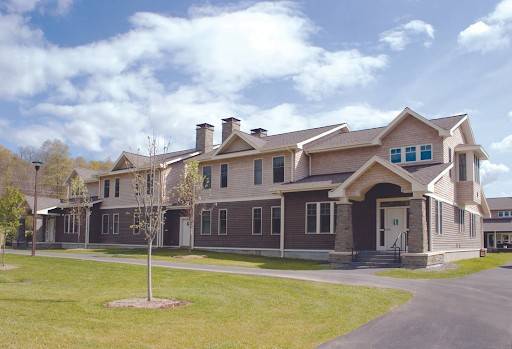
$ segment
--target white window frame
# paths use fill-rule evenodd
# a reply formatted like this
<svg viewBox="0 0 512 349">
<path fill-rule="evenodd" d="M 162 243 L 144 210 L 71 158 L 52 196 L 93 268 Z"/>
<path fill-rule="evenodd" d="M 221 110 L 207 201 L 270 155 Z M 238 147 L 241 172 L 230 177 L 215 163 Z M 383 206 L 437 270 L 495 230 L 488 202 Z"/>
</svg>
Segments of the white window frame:
<svg viewBox="0 0 512 349">
<path fill-rule="evenodd" d="M 272 184 L 285 183 L 286 181 L 286 156 L 284 155 L 277 155 L 272 157 Z M 282 157 L 283 159 L 283 181 L 281 182 L 275 182 L 274 179 L 274 159 L 276 158 L 280 158 Z"/>
<path fill-rule="evenodd" d="M 110 214 L 102 214 L 101 227 L 101 234 L 103 235 L 107 235 L 109 234 L 110 226 Z M 107 232 L 104 231 L 104 218 L 107 217 Z"/>
<path fill-rule="evenodd" d="M 443 202 L 439 200 L 435 200 L 436 210 L 435 214 L 436 226 L 436 234 L 439 235 L 443 235 Z"/>
<path fill-rule="evenodd" d="M 418 161 L 418 150 L 417 146 L 413 145 L 409 146 L 406 146 L 405 149 L 405 162 L 414 162 Z M 407 158 L 408 153 L 413 153 L 415 156 L 415 160 L 408 161 Z M 410 148 L 414 148 L 414 152 L 408 152 L 408 148 L 409 150 Z"/>
<path fill-rule="evenodd" d="M 120 196 L 121 188 L 120 177 L 116 177 L 115 179 L 114 177 L 114 198 L 119 198 Z M 116 185 L 119 180 L 119 190 L 117 194 L 118 194 L 116 197 Z"/>
<path fill-rule="evenodd" d="M 281 226 L 281 219 L 282 221 L 281 212 L 281 206 L 271 206 L 271 223 L 270 227 L 271 231 L 271 235 L 279 235 L 282 233 L 275 233 L 273 230 L 273 223 L 274 215 L 273 213 L 274 209 L 279 209 L 280 224 Z"/>
<path fill-rule="evenodd" d="M 112 234 L 115 235 L 119 235 L 120 228 L 119 225 L 120 224 L 119 217 L 119 213 L 114 213 L 112 216 L 113 220 L 112 221 Z M 117 215 L 117 231 L 116 233 L 115 224 L 115 218 Z"/>
<path fill-rule="evenodd" d="M 469 237 L 473 239 L 474 238 L 476 238 L 476 219 L 477 215 L 473 213 L 470 213 L 470 228 Z"/>
<path fill-rule="evenodd" d="M 203 209 L 201 210 L 200 223 L 200 235 L 209 236 L 211 235 L 212 221 L 212 210 L 210 209 Z M 207 234 L 203 233 L 203 220 L 202 222 L 203 216 L 203 212 L 209 212 L 210 216 L 210 224 L 209 233 Z"/>
<path fill-rule="evenodd" d="M 228 163 L 221 163 L 219 166 L 219 188 L 221 189 L 225 189 L 229 187 L 229 179 L 230 167 Z M 226 175 L 226 185 L 224 188 L 222 185 L 222 166 L 225 165 L 226 165 L 227 170 Z"/>
<path fill-rule="evenodd" d="M 212 170 L 212 165 L 203 165 L 201 169 L 201 173 L 203 178 L 202 189 L 207 190 L 211 190 L 212 186 L 212 177 L 213 179 Z M 204 169 L 208 167 L 209 169 L 210 167 L 210 173 L 208 186 L 206 189 L 204 185 L 204 180 L 206 176 L 204 174 Z"/>
<path fill-rule="evenodd" d="M 464 233 L 465 229 L 465 210 L 460 208 L 458 208 L 459 212 L 459 231 L 460 233 Z"/>
<path fill-rule="evenodd" d="M 263 185 L 263 176 L 264 170 L 263 172 L 264 162 L 262 158 L 257 158 L 253 160 L 253 180 L 252 182 L 254 186 L 259 186 Z M 255 164 L 257 160 L 261 161 L 261 183 L 259 184 L 255 184 Z"/>
<path fill-rule="evenodd" d="M 424 144 L 413 144 L 400 147 L 393 147 L 389 148 L 389 159 L 388 157 L 389 162 L 393 163 L 391 160 L 392 156 L 392 150 L 400 149 L 400 161 L 393 164 L 406 164 L 421 163 L 425 162 L 432 161 L 434 157 L 434 153 L 433 144 L 429 143 Z M 425 160 L 421 160 L 421 146 L 430 146 L 431 158 Z M 412 148 L 410 147 L 415 147 L 416 159 L 415 161 L 406 161 L 407 148 Z"/>
<path fill-rule="evenodd" d="M 305 234 L 311 235 L 320 234 L 324 235 L 331 234 L 335 234 L 334 227 L 334 208 L 335 202 L 333 201 L 322 201 L 320 202 L 306 202 L 305 205 Z M 330 232 L 321 232 L 320 221 L 321 223 L 320 214 L 320 207 L 322 203 L 329 203 L 330 205 Z M 316 206 L 316 232 L 308 232 L 307 225 L 307 208 L 308 204 L 315 204 Z"/>
<path fill-rule="evenodd" d="M 228 210 L 227 208 L 223 208 L 218 210 L 218 235 L 219 235 L 223 236 L 228 235 Z M 225 211 L 226 213 L 226 232 L 221 234 L 221 228 L 220 230 L 221 224 L 220 226 L 221 220 L 221 211 Z"/>
<path fill-rule="evenodd" d="M 64 222 L 63 231 L 64 229 L 64 234 L 69 234 L 70 220 L 70 214 L 65 214 L 63 224 Z M 66 222 L 67 224 L 67 230 L 66 227 Z"/>
<path fill-rule="evenodd" d="M 140 225 L 140 213 L 138 213 L 134 212 L 133 217 L 133 221 L 132 234 L 135 235 L 140 235 L 140 227 L 135 227 L 136 223 L 136 217 L 139 217 L 137 226 L 138 225 Z"/>
<path fill-rule="evenodd" d="M 110 198 L 111 196 L 111 183 L 110 178 L 107 178 L 103 180 L 103 185 L 102 190 L 103 194 L 103 198 Z M 108 180 L 108 188 L 109 188 L 108 192 L 108 196 L 105 196 L 105 185 Z"/>
<path fill-rule="evenodd" d="M 252 214 L 251 225 L 252 235 L 260 236 L 263 235 L 263 211 L 262 207 L 252 207 Z M 254 230 L 254 213 L 258 208 L 261 212 L 260 217 L 261 222 L 260 227 L 260 231 L 259 233 L 255 233 Z"/>
</svg>

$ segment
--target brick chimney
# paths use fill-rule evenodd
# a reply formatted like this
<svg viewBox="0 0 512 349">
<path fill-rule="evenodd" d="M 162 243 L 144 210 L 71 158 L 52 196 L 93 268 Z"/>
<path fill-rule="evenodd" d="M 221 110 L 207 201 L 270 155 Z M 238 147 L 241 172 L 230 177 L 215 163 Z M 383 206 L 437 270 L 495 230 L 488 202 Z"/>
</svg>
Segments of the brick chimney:
<svg viewBox="0 0 512 349">
<path fill-rule="evenodd" d="M 209 152 L 213 150 L 213 142 L 214 126 L 207 123 L 197 124 L 196 131 L 196 150 L 205 153 Z"/>
<path fill-rule="evenodd" d="M 240 120 L 234 117 L 228 117 L 230 118 L 226 118 L 222 119 L 222 142 L 223 142 L 236 130 L 240 130 Z"/>
<path fill-rule="evenodd" d="M 251 130 L 251 135 L 259 137 L 266 137 L 267 135 L 267 130 L 262 128 L 256 128 Z"/>
</svg>

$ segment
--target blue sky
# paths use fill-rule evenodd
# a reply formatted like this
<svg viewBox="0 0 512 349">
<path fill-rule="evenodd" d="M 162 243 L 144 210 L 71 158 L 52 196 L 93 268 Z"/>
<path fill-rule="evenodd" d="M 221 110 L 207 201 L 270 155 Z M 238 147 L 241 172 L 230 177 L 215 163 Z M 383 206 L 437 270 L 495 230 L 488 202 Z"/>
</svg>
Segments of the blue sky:
<svg viewBox="0 0 512 349">
<path fill-rule="evenodd" d="M 155 133 L 176 149 L 193 146 L 195 123 L 210 122 L 220 131 L 220 118 L 234 115 L 242 119 L 242 129 L 262 127 L 273 133 L 346 121 L 354 129 L 384 125 L 407 105 L 428 118 L 468 112 L 478 140 L 490 153 L 492 159 L 483 166 L 487 195 L 512 195 L 510 174 L 512 146 L 512 48 L 512 0 L 492 1 L 435 1 L 342 1 L 258 2 L 198 1 L 2 0 L 0 8 L 0 143 L 14 150 L 23 145 L 38 145 L 46 139 L 57 138 L 69 144 L 73 154 L 97 159 L 116 158 L 121 150 L 138 150 L 148 134 Z"/>
</svg>

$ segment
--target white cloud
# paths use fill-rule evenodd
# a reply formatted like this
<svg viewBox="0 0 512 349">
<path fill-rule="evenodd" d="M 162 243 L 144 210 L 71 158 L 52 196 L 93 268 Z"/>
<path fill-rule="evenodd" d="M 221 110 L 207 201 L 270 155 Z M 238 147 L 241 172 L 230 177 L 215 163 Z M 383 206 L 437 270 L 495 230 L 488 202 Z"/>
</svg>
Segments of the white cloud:
<svg viewBox="0 0 512 349">
<path fill-rule="evenodd" d="M 144 136 L 155 130 L 161 136 L 172 136 L 171 142 L 174 149 L 190 146 L 195 123 L 212 122 L 220 131 L 220 117 L 238 114 L 244 121 L 244 126 L 273 128 L 268 131 L 275 133 L 295 129 L 345 121 L 342 117 L 353 118 L 355 126 L 364 124 L 356 117 L 370 111 L 380 121 L 382 114 L 362 104 L 330 113 L 316 112 L 314 125 L 299 105 L 285 103 L 264 109 L 247 103 L 242 96 L 244 89 L 256 83 L 277 80 L 290 84 L 308 98 L 317 100 L 351 87 L 368 84 L 375 79 L 375 74 L 386 67 L 388 57 L 381 55 L 366 55 L 358 50 L 330 51 L 311 43 L 311 36 L 317 29 L 311 21 L 302 14 L 296 4 L 287 2 L 262 2 L 248 6 L 224 7 L 204 6 L 191 8 L 189 17 L 184 18 L 148 13 L 138 13 L 131 17 L 132 28 L 126 32 L 110 38 L 75 47 L 60 47 L 47 40 L 39 29 L 32 27 L 28 19 L 19 14 L 0 15 L 0 76 L 10 84 L 0 84 L 0 99 L 21 100 L 31 126 L 8 130 L 6 138 L 20 144 L 39 142 L 47 138 L 59 138 L 81 149 L 114 157 L 123 149 L 133 149 L 144 144 Z M 187 77 L 172 81 L 174 70 Z M 31 105 L 32 96 L 37 96 L 37 105 Z"/>
<path fill-rule="evenodd" d="M 469 51 L 479 51 L 484 53 L 489 51 L 509 47 L 512 33 L 512 0 L 502 0 L 496 7 L 493 12 L 482 19 L 470 25 L 465 29 L 459 33 L 458 40 L 459 45 Z"/>
<path fill-rule="evenodd" d="M 504 174 L 508 173 L 510 169 L 504 164 L 496 164 L 489 161 L 483 161 L 481 164 L 481 169 L 482 185 L 486 185 L 496 181 Z"/>
<path fill-rule="evenodd" d="M 33 11 L 39 8 L 44 13 L 47 9 L 52 13 L 59 15 L 65 14 L 69 11 L 73 4 L 73 0 L 5 0 L 4 4 L 0 4 L 0 10 L 3 9 L 8 12 L 13 13 L 25 13 Z"/>
<path fill-rule="evenodd" d="M 500 141 L 491 143 L 491 147 L 494 149 L 502 151 L 508 151 L 512 150 L 512 135 L 508 135 Z"/>
<path fill-rule="evenodd" d="M 430 24 L 420 20 L 412 20 L 408 22 L 381 33 L 379 41 L 386 44 L 393 50 L 398 51 L 405 49 L 405 47 L 414 42 L 422 40 L 425 47 L 430 47 L 434 38 L 434 27 Z"/>
</svg>

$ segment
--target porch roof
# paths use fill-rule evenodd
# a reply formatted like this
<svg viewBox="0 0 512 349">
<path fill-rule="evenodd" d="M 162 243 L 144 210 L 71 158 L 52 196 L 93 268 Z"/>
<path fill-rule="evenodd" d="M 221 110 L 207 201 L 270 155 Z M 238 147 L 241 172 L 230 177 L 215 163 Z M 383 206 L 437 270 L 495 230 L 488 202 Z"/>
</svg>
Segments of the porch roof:
<svg viewBox="0 0 512 349">
<path fill-rule="evenodd" d="M 483 230 L 486 232 L 512 232 L 512 218 L 500 218 L 496 219 L 491 219 L 484 221 L 483 226 Z"/>
</svg>

